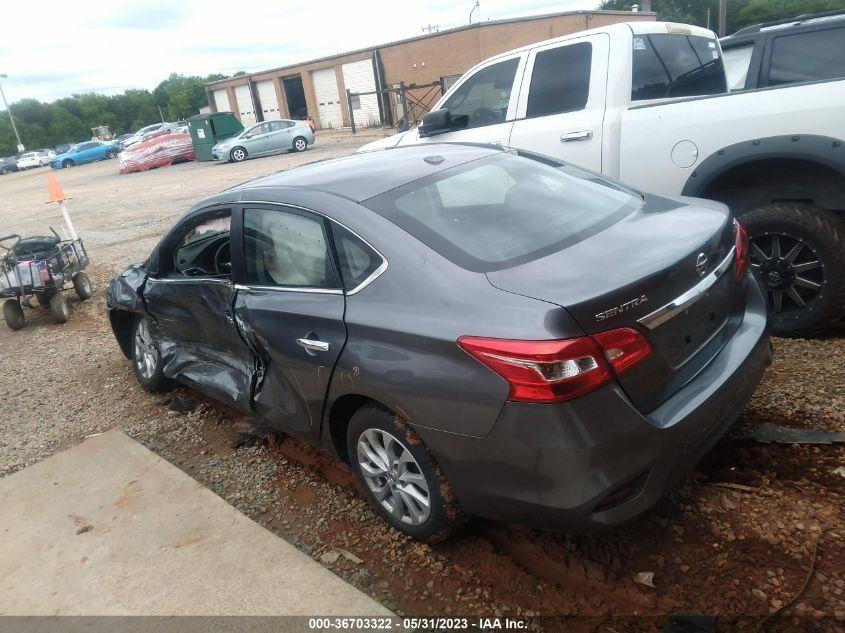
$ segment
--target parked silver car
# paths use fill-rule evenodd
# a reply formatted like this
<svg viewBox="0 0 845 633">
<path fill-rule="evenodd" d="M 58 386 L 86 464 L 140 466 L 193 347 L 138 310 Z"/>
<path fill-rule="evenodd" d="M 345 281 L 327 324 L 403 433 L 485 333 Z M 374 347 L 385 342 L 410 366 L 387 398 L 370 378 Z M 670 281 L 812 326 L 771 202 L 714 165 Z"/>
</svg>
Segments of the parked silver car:
<svg viewBox="0 0 845 633">
<path fill-rule="evenodd" d="M 275 120 L 256 124 L 243 130 L 240 134 L 224 140 L 214 146 L 212 152 L 214 159 L 235 162 L 240 162 L 251 156 L 259 156 L 277 152 L 291 150 L 297 152 L 304 151 L 315 142 L 315 136 L 308 123 L 304 121 L 284 120 Z"/>
</svg>

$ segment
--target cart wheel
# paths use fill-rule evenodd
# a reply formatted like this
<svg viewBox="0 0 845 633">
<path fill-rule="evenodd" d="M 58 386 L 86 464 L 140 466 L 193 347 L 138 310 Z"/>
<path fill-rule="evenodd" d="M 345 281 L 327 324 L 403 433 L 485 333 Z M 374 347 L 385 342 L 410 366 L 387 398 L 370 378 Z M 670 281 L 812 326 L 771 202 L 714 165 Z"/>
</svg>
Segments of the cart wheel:
<svg viewBox="0 0 845 633">
<path fill-rule="evenodd" d="M 51 297 L 50 302 L 50 308 L 58 322 L 63 323 L 67 322 L 69 315 L 68 306 L 64 296 L 60 292 Z"/>
<path fill-rule="evenodd" d="M 85 300 L 89 298 L 93 295 L 93 291 L 91 282 L 88 276 L 84 272 L 79 272 L 73 278 L 73 284 L 77 295 L 81 300 Z"/>
<path fill-rule="evenodd" d="M 25 323 L 25 319 L 22 307 L 17 299 L 9 299 L 4 302 L 3 309 L 4 318 L 9 328 L 13 330 L 18 330 L 24 327 Z"/>
</svg>

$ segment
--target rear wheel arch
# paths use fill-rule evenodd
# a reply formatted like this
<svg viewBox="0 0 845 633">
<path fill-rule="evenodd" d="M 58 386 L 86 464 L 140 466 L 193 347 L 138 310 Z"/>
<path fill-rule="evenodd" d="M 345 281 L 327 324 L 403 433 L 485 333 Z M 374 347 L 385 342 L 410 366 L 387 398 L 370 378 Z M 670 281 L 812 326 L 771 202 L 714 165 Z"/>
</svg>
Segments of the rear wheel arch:
<svg viewBox="0 0 845 633">
<path fill-rule="evenodd" d="M 372 404 L 391 409 L 380 402 L 367 396 L 359 394 L 346 394 L 340 396 L 333 402 L 329 411 L 328 422 L 328 427 L 332 444 L 336 452 L 345 462 L 349 463 L 349 457 L 347 447 L 347 429 L 354 414 L 363 407 Z"/>
</svg>

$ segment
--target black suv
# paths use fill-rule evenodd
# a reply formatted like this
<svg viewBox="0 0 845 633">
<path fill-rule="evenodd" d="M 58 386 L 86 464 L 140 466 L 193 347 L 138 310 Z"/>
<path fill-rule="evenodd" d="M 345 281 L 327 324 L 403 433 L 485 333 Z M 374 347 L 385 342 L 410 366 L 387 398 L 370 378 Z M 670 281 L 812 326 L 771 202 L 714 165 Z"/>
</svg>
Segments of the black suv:
<svg viewBox="0 0 845 633">
<path fill-rule="evenodd" d="M 845 76 L 845 10 L 804 15 L 789 19 L 747 27 L 721 40 L 728 81 L 731 90 L 754 89 L 800 82 L 827 80 Z"/>
</svg>

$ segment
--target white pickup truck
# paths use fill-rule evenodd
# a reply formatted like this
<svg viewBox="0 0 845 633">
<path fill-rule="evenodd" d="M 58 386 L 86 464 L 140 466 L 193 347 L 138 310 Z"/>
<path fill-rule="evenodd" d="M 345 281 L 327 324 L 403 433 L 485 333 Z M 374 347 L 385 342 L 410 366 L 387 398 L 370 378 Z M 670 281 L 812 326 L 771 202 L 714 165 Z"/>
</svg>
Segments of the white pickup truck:
<svg viewBox="0 0 845 633">
<path fill-rule="evenodd" d="M 467 142 L 492 143 L 543 154 L 612 176 L 648 192 L 666 196 L 691 196 L 719 200 L 731 206 L 749 231 L 756 270 L 767 293 L 776 334 L 813 335 L 845 315 L 845 79 L 831 79 L 728 94 L 720 46 L 713 32 L 693 26 L 653 21 L 611 25 L 546 41 L 492 57 L 471 68 L 441 99 L 419 127 L 366 145 L 361 151 L 425 142 Z M 608 253 L 608 257 L 637 257 L 636 243 L 626 253 Z"/>
</svg>

